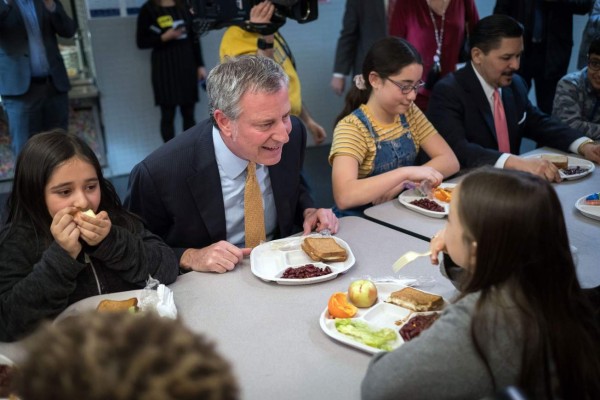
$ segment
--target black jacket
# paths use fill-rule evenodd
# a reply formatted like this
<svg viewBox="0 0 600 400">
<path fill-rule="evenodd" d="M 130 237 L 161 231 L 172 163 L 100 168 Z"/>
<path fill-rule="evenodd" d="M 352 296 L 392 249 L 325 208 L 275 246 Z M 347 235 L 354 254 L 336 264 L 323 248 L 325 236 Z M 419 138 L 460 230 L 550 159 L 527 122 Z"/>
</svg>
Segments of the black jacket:
<svg viewBox="0 0 600 400">
<path fill-rule="evenodd" d="M 142 217 L 149 229 L 163 238 L 173 249 L 179 259 L 187 248 L 202 248 L 227 238 L 225 209 L 218 166 L 216 161 L 212 133 L 213 126 L 210 120 L 205 120 L 162 146 L 133 168 L 130 177 L 128 194 L 125 200 L 125 206 L 134 213 Z M 292 125 L 288 143 L 284 144 L 281 159 L 277 164 L 268 167 L 277 215 L 277 230 L 275 237 L 286 237 L 302 230 L 304 209 L 315 207 L 301 172 L 306 146 L 306 129 L 297 117 L 291 117 Z"/>
<path fill-rule="evenodd" d="M 54 241 L 47 247 L 39 240 L 31 226 L 24 224 L 15 225 L 7 225 L 0 232 L 0 341 L 12 341 L 33 330 L 38 323 L 47 318 L 53 318 L 74 302 L 95 295 L 143 288 L 149 275 L 165 284 L 174 282 L 179 272 L 178 261 L 173 252 L 161 239 L 139 226 L 138 232 L 132 233 L 121 227 L 113 225 L 109 234 L 97 247 L 86 246 L 76 261 L 72 259 L 65 250 Z M 88 256 L 90 263 L 85 262 L 84 251 Z"/>
<path fill-rule="evenodd" d="M 561 1 L 544 1 L 542 8 L 544 22 L 543 35 L 543 43 L 545 47 L 544 72 L 544 79 L 558 79 L 566 74 L 570 60 L 571 51 L 573 43 L 573 15 L 578 14 L 582 15 L 588 13 L 591 9 L 593 1 L 589 0 L 563 0 Z M 533 55 L 529 49 L 532 43 L 534 8 L 535 0 L 497 0 L 494 10 L 494 14 L 504 14 L 512 17 L 524 25 L 525 30 L 524 37 L 524 51 L 522 63 L 522 68 L 530 64 L 528 57 Z"/>
</svg>

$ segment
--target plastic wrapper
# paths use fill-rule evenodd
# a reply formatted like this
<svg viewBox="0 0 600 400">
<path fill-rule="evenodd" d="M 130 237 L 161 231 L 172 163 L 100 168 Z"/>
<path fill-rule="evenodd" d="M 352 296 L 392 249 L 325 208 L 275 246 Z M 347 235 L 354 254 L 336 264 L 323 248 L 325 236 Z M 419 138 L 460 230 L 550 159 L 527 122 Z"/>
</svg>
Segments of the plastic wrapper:
<svg viewBox="0 0 600 400">
<path fill-rule="evenodd" d="M 146 286 L 142 291 L 139 297 L 138 307 L 143 311 L 156 311 L 160 316 L 175 319 L 177 316 L 177 310 L 174 301 L 173 291 L 169 288 L 157 280 L 149 276 Z"/>
</svg>

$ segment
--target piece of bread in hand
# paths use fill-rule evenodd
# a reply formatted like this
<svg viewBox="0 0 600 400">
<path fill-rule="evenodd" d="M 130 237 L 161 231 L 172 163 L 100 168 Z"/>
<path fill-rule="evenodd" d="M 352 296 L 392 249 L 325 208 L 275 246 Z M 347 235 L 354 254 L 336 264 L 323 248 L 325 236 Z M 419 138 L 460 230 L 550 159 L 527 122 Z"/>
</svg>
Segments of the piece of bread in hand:
<svg viewBox="0 0 600 400">
<path fill-rule="evenodd" d="M 566 155 L 552 154 L 542 154 L 541 158 L 550 162 L 560 169 L 564 169 L 568 168 L 568 158 Z"/>
<path fill-rule="evenodd" d="M 438 310 L 442 309 L 444 306 L 444 299 L 440 296 L 424 292 L 410 287 L 405 288 L 391 293 L 386 301 L 387 302 L 418 312 Z"/>
<path fill-rule="evenodd" d="M 301 246 L 305 253 L 314 261 L 331 262 L 338 262 L 345 261 L 348 256 L 346 249 L 339 245 L 333 238 L 329 237 L 317 238 L 319 237 L 307 237 L 302 242 Z"/>
<path fill-rule="evenodd" d="M 84 211 L 80 209 L 70 213 L 74 216 L 76 216 L 82 214 L 84 214 L 90 217 L 95 218 L 96 218 L 96 215 L 92 209 L 89 209 Z"/>
<path fill-rule="evenodd" d="M 90 217 L 95 218 L 96 218 L 96 215 L 92 209 L 89 209 L 82 213 Z"/>
<path fill-rule="evenodd" d="M 137 310 L 138 299 L 134 297 L 135 298 L 131 298 L 124 300 L 111 300 L 107 299 L 100 302 L 97 307 L 97 311 L 104 312 L 113 312 L 128 311 L 132 306 Z"/>
<path fill-rule="evenodd" d="M 81 211 L 81 213 L 93 218 L 96 218 L 96 215 L 92 209 L 89 209 L 85 211 Z"/>
</svg>

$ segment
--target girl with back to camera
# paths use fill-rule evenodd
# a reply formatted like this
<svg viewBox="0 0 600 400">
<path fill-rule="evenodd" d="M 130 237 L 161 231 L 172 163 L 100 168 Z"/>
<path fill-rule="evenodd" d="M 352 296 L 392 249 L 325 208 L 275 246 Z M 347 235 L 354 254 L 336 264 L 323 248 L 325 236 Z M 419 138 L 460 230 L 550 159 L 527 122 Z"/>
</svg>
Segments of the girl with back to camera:
<svg viewBox="0 0 600 400">
<path fill-rule="evenodd" d="M 146 230 L 138 218 L 123 209 L 112 184 L 104 178 L 98 160 L 93 152 L 80 138 L 58 130 L 33 136 L 24 147 L 17 160 L 12 192 L 8 201 L 8 214 L 6 224 L 0 231 L 0 341 L 14 340 L 33 330 L 41 320 L 54 317 L 71 304 L 84 298 L 100 294 L 143 288 L 149 275 L 165 284 L 173 283 L 178 274 L 178 261 L 171 249 L 158 237 Z M 87 209 L 96 213 L 95 218 L 82 213 Z"/>
<path fill-rule="evenodd" d="M 346 98 L 345 108 L 337 118 L 329 160 L 332 166 L 332 177 L 333 193 L 336 206 L 334 210 L 338 216 L 351 215 L 362 215 L 363 210 L 372 204 L 378 204 L 395 198 L 404 188 L 405 181 L 428 181 L 435 187 L 445 178 L 459 171 L 458 160 L 448 145 L 414 103 L 417 90 L 421 86 L 422 64 L 421 57 L 412 45 L 403 39 L 389 37 L 377 41 L 370 49 L 363 64 L 362 74 L 355 77 L 355 86 L 351 88 Z M 423 166 L 415 166 L 415 158 L 421 147 L 432 159 Z"/>
<path fill-rule="evenodd" d="M 362 385 L 363 399 L 395 399 L 410 395 L 410 399 L 433 398 L 481 399 L 509 386 L 517 386 L 531 399 L 595 399 L 600 392 L 600 331 L 592 309 L 578 282 L 560 203 L 554 190 L 548 182 L 524 172 L 487 168 L 467 175 L 453 193 L 447 225 L 431 241 L 432 263 L 438 264 L 438 251 L 443 251 L 443 271 L 461 266 L 463 278 L 460 283 L 461 295 L 430 328 L 392 352 L 378 354 L 372 359 Z"/>
</svg>

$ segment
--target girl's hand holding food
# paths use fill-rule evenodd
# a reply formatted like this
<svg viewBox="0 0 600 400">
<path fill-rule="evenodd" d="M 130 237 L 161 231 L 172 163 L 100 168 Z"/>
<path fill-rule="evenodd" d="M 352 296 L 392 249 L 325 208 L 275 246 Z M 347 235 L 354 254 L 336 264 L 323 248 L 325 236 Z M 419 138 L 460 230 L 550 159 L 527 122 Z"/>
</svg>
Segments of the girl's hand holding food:
<svg viewBox="0 0 600 400">
<path fill-rule="evenodd" d="M 82 247 L 81 243 L 79 242 L 80 230 L 74 219 L 73 215 L 78 209 L 74 207 L 66 207 L 55 214 L 52 221 L 50 229 L 52 235 L 57 243 L 75 260 L 81 251 Z"/>
<path fill-rule="evenodd" d="M 102 211 L 94 216 L 81 212 L 76 214 L 75 219 L 81 233 L 81 237 L 89 246 L 96 246 L 103 241 L 110 231 L 112 224 L 106 211 Z"/>
</svg>

